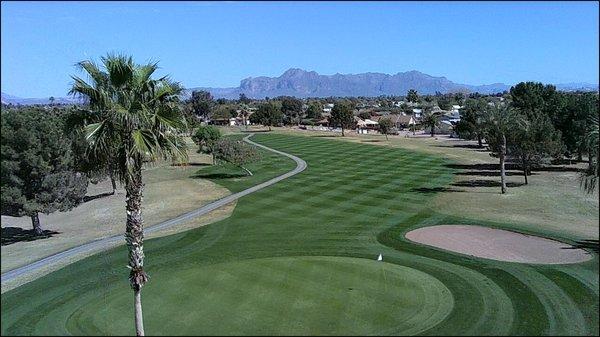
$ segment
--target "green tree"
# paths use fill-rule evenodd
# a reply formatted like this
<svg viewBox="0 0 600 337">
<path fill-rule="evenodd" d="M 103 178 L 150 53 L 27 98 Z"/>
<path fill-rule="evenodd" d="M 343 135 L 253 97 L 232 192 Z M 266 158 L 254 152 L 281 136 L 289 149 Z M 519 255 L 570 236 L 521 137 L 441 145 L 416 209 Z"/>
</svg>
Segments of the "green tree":
<svg viewBox="0 0 600 337">
<path fill-rule="evenodd" d="M 244 93 L 240 93 L 239 96 L 239 102 L 243 104 L 249 104 L 251 101 L 252 100 L 248 98 Z"/>
<path fill-rule="evenodd" d="M 552 157 L 556 158 L 561 156 L 563 150 L 563 146 L 560 137 L 560 133 L 555 130 L 549 117 L 542 113 L 533 114 L 528 117 L 521 114 L 520 118 L 521 124 L 516 126 L 513 130 L 513 142 L 509 148 L 511 155 L 519 159 L 523 172 L 525 184 L 528 184 L 528 178 L 532 167 L 541 165 L 547 159 Z"/>
<path fill-rule="evenodd" d="M 514 109 L 506 105 L 502 104 L 503 105 L 496 105 L 488 108 L 484 116 L 484 133 L 486 141 L 491 152 L 499 158 L 501 181 L 501 193 L 505 194 L 507 190 L 506 183 L 505 162 L 507 154 L 508 139 L 516 126 L 522 125 L 521 116 Z"/>
<path fill-rule="evenodd" d="M 215 153 L 217 159 L 231 164 L 242 169 L 251 177 L 253 173 L 244 166 L 260 159 L 258 151 L 252 146 L 238 140 L 222 139 L 216 142 Z"/>
<path fill-rule="evenodd" d="M 206 91 L 201 90 L 199 91 L 193 91 L 191 96 L 187 103 L 190 106 L 191 110 L 196 117 L 206 120 L 211 114 L 214 104 L 213 98 L 211 94 Z"/>
<path fill-rule="evenodd" d="M 461 120 L 456 124 L 456 131 L 461 138 L 468 139 L 477 139 L 479 148 L 483 147 L 482 141 L 483 129 L 483 115 L 488 106 L 486 100 L 482 98 L 474 99 L 469 98 L 465 102 L 464 109 L 463 107 L 460 111 Z"/>
<path fill-rule="evenodd" d="M 1 115 L 1 206 L 2 214 L 12 216 L 30 216 L 32 223 L 34 235 L 42 235 L 43 231 L 39 218 L 39 212 L 49 214 L 58 211 L 66 211 L 70 210 L 82 201 L 87 191 L 87 179 L 85 175 L 74 171 L 74 162 L 70 139 L 63 132 L 62 120 L 58 116 L 47 115 L 45 111 L 31 108 L 3 111 Z"/>
<path fill-rule="evenodd" d="M 388 140 L 388 135 L 391 131 L 394 126 L 394 124 L 390 118 L 383 118 L 379 120 L 379 131 L 386 136 L 386 140 Z"/>
<path fill-rule="evenodd" d="M 218 141 L 222 136 L 220 131 L 217 127 L 208 125 L 210 126 L 201 126 L 197 128 L 192 138 L 195 143 L 199 146 L 198 152 L 204 153 L 211 154 L 213 159 L 213 164 L 215 164 L 215 147 Z"/>
<path fill-rule="evenodd" d="M 294 97 L 284 97 L 281 101 L 281 110 L 284 115 L 291 121 L 296 121 L 299 126 L 302 116 L 302 109 L 303 103 L 301 100 Z"/>
<path fill-rule="evenodd" d="M 449 98 L 442 96 L 437 99 L 437 103 L 440 109 L 443 110 L 450 110 L 450 109 L 452 106 L 451 101 Z"/>
<path fill-rule="evenodd" d="M 227 104 L 218 104 L 213 110 L 211 114 L 211 119 L 216 120 L 225 120 L 229 121 L 232 117 L 233 118 L 237 116 L 236 108 L 234 106 Z"/>
<path fill-rule="evenodd" d="M 344 101 L 336 103 L 332 109 L 331 113 L 330 120 L 331 125 L 341 127 L 342 132 L 342 136 L 345 136 L 344 131 L 345 129 L 350 128 L 354 125 L 353 108 L 350 102 Z"/>
<path fill-rule="evenodd" d="M 363 111 L 358 114 L 358 117 L 364 120 L 371 118 L 371 114 L 369 112 Z"/>
<path fill-rule="evenodd" d="M 430 133 L 431 137 L 434 137 L 435 133 L 435 128 L 440 126 L 441 120 L 441 114 L 436 112 L 428 111 L 424 111 L 423 114 L 422 123 L 424 127 L 429 128 L 430 128 Z"/>
<path fill-rule="evenodd" d="M 126 192 L 126 209 L 127 217 L 125 235 L 128 252 L 130 273 L 129 278 L 130 285 L 134 292 L 135 325 L 138 336 L 144 334 L 141 300 L 141 290 L 148 280 L 144 267 L 144 254 L 143 247 L 144 231 L 142 215 L 142 197 L 143 189 L 142 168 L 144 161 L 152 161 L 160 158 L 186 161 L 187 157 L 184 138 L 180 135 L 180 131 L 185 129 L 185 120 L 179 110 L 178 98 L 183 92 L 182 86 L 166 77 L 154 80 L 152 76 L 158 68 L 156 63 L 141 65 L 135 64 L 131 57 L 110 55 L 101 58 L 102 67 L 91 61 L 83 61 L 77 64 L 89 77 L 89 83 L 77 76 L 72 76 L 74 83 L 69 93 L 85 97 L 89 102 L 89 109 L 97 115 L 96 121 L 85 125 L 85 131 L 91 152 L 106 160 L 116 159 L 114 175 L 124 184 Z M 116 147 L 117 153 L 112 153 Z"/>
<path fill-rule="evenodd" d="M 407 92 L 407 96 L 406 97 L 408 101 L 414 103 L 418 103 L 420 100 L 419 96 L 416 90 L 412 89 L 411 89 Z"/>
<path fill-rule="evenodd" d="M 307 116 L 307 118 L 315 120 L 321 119 L 322 117 L 323 106 L 322 105 L 319 101 L 311 101 L 306 112 Z"/>
<path fill-rule="evenodd" d="M 271 132 L 271 126 L 277 126 L 281 124 L 283 116 L 280 109 L 272 102 L 268 102 L 260 105 L 257 111 L 250 116 L 250 122 L 257 124 L 261 124 L 268 127 Z"/>
</svg>

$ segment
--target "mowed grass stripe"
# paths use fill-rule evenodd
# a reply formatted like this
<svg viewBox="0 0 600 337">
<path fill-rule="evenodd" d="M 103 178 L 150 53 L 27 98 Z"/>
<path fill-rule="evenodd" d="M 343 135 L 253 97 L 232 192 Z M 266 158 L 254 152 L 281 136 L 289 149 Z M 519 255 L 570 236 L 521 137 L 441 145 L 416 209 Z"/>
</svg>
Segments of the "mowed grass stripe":
<svg viewBox="0 0 600 337">
<path fill-rule="evenodd" d="M 510 264 L 479 260 L 410 243 L 401 237 L 410 228 L 443 223 L 472 221 L 437 214 L 427 208 L 433 193 L 421 193 L 418 189 L 448 186 L 453 177 L 446 160 L 424 154 L 372 145 L 347 143 L 329 139 L 266 134 L 256 134 L 253 140 L 307 160 L 308 168 L 300 174 L 241 199 L 230 218 L 202 228 L 147 242 L 147 267 L 152 279 L 144 291 L 147 330 L 154 333 L 237 334 L 503 334 L 514 333 L 541 334 L 569 329 L 570 305 L 565 306 L 560 320 L 552 309 L 542 305 L 548 295 L 532 289 L 550 282 L 573 304 L 581 303 L 572 292 L 578 287 L 597 283 L 597 262 L 580 265 L 576 278 L 557 275 L 553 278 L 538 279 L 541 267 L 524 265 L 517 275 L 510 273 Z M 82 332 L 131 331 L 130 294 L 124 275 L 125 251 L 120 247 L 107 253 L 89 258 L 3 295 L 2 305 L 16 310 L 2 313 L 2 332 L 23 333 L 46 329 L 60 334 Z M 254 177 L 241 177 L 234 168 L 204 168 L 196 175 L 206 177 L 234 190 L 245 188 L 291 169 L 293 161 L 266 153 L 261 162 L 254 164 Z M 402 275 L 425 279 L 422 296 L 410 297 L 420 292 L 401 278 L 386 281 L 370 268 L 382 266 L 396 266 Z M 52 326 L 47 320 L 37 325 L 27 316 L 47 312 L 47 308 L 58 308 L 52 314 Z M 574 312 L 573 320 L 585 325 L 586 331 L 598 334 L 597 320 L 579 320 Z M 403 308 L 399 299 L 424 306 Z M 438 293 L 438 289 L 446 289 L 433 302 L 425 296 Z M 384 254 L 384 264 L 373 261 L 379 252 Z M 28 291 L 43 288 L 38 297 L 30 296 Z M 161 307 L 165 312 L 147 312 Z M 550 320 L 556 321 L 553 329 L 549 329 Z M 63 296 L 68 293 L 87 296 Z M 342 260 L 350 257 L 366 258 Z"/>
</svg>

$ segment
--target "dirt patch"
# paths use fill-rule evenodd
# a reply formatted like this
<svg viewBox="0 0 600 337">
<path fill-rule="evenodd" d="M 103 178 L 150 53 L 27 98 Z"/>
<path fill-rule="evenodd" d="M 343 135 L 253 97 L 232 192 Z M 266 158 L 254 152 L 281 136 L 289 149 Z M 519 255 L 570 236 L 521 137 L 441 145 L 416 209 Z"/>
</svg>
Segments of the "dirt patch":
<svg viewBox="0 0 600 337">
<path fill-rule="evenodd" d="M 576 248 L 565 243 L 545 238 L 518 233 L 510 231 L 470 225 L 439 225 L 420 228 L 409 232 L 404 236 L 409 240 L 447 250 L 477 257 L 502 261 L 538 264 L 562 264 L 583 262 L 591 259 L 592 255 L 585 250 Z"/>
</svg>

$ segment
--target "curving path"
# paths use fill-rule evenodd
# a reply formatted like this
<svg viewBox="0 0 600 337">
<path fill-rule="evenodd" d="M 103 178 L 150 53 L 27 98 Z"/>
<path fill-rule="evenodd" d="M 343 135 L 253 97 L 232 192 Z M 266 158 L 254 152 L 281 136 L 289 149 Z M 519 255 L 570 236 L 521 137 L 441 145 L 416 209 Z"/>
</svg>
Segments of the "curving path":
<svg viewBox="0 0 600 337">
<path fill-rule="evenodd" d="M 305 170 L 307 166 L 306 162 L 300 158 L 271 148 L 254 142 L 249 139 L 254 134 L 250 134 L 244 138 L 247 143 L 290 158 L 295 161 L 297 165 L 295 169 L 284 174 L 244 190 L 219 199 L 202 207 L 145 229 L 145 233 L 150 233 L 165 229 L 208 213 L 242 197 L 260 190 L 297 174 Z M 1 275 L 0 279 L 2 283 L 10 281 L 18 277 L 26 275 L 70 257 L 97 249 L 106 249 L 111 247 L 116 243 L 124 239 L 121 234 L 90 242 L 47 257 L 24 266 L 8 271 Z"/>
</svg>

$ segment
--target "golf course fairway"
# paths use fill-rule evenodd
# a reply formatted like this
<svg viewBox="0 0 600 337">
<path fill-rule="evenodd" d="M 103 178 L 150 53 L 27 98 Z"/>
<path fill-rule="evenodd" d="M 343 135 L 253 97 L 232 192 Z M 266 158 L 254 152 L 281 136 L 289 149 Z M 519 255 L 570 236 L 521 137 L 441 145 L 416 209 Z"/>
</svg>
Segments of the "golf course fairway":
<svg viewBox="0 0 600 337">
<path fill-rule="evenodd" d="M 442 157 L 381 146 L 344 142 L 324 137 L 306 137 L 261 133 L 252 137 L 253 141 L 304 159 L 309 167 L 301 173 L 240 199 L 231 217 L 209 225 L 178 234 L 146 241 L 146 267 L 151 279 L 142 292 L 146 333 L 152 335 L 324 334 L 427 335 L 598 335 L 598 255 L 583 263 L 547 265 L 516 263 L 475 258 L 407 241 L 404 234 L 417 228 L 442 224 L 476 225 L 520 230 L 518 224 L 496 223 L 445 215 L 427 207 L 435 192 L 453 182 L 453 171 Z M 133 334 L 133 296 L 127 281 L 126 248 L 122 246 L 89 257 L 3 294 L 1 335 Z M 292 160 L 266 155 L 258 166 L 266 171 L 245 178 L 211 167 L 200 169 L 198 176 L 211 179 L 233 191 L 252 186 L 264 178 L 287 172 L 294 167 Z M 542 230 L 531 235 L 547 236 Z M 383 254 L 383 262 L 376 261 L 378 254 Z M 574 238 L 553 237 L 568 242 Z"/>
</svg>

